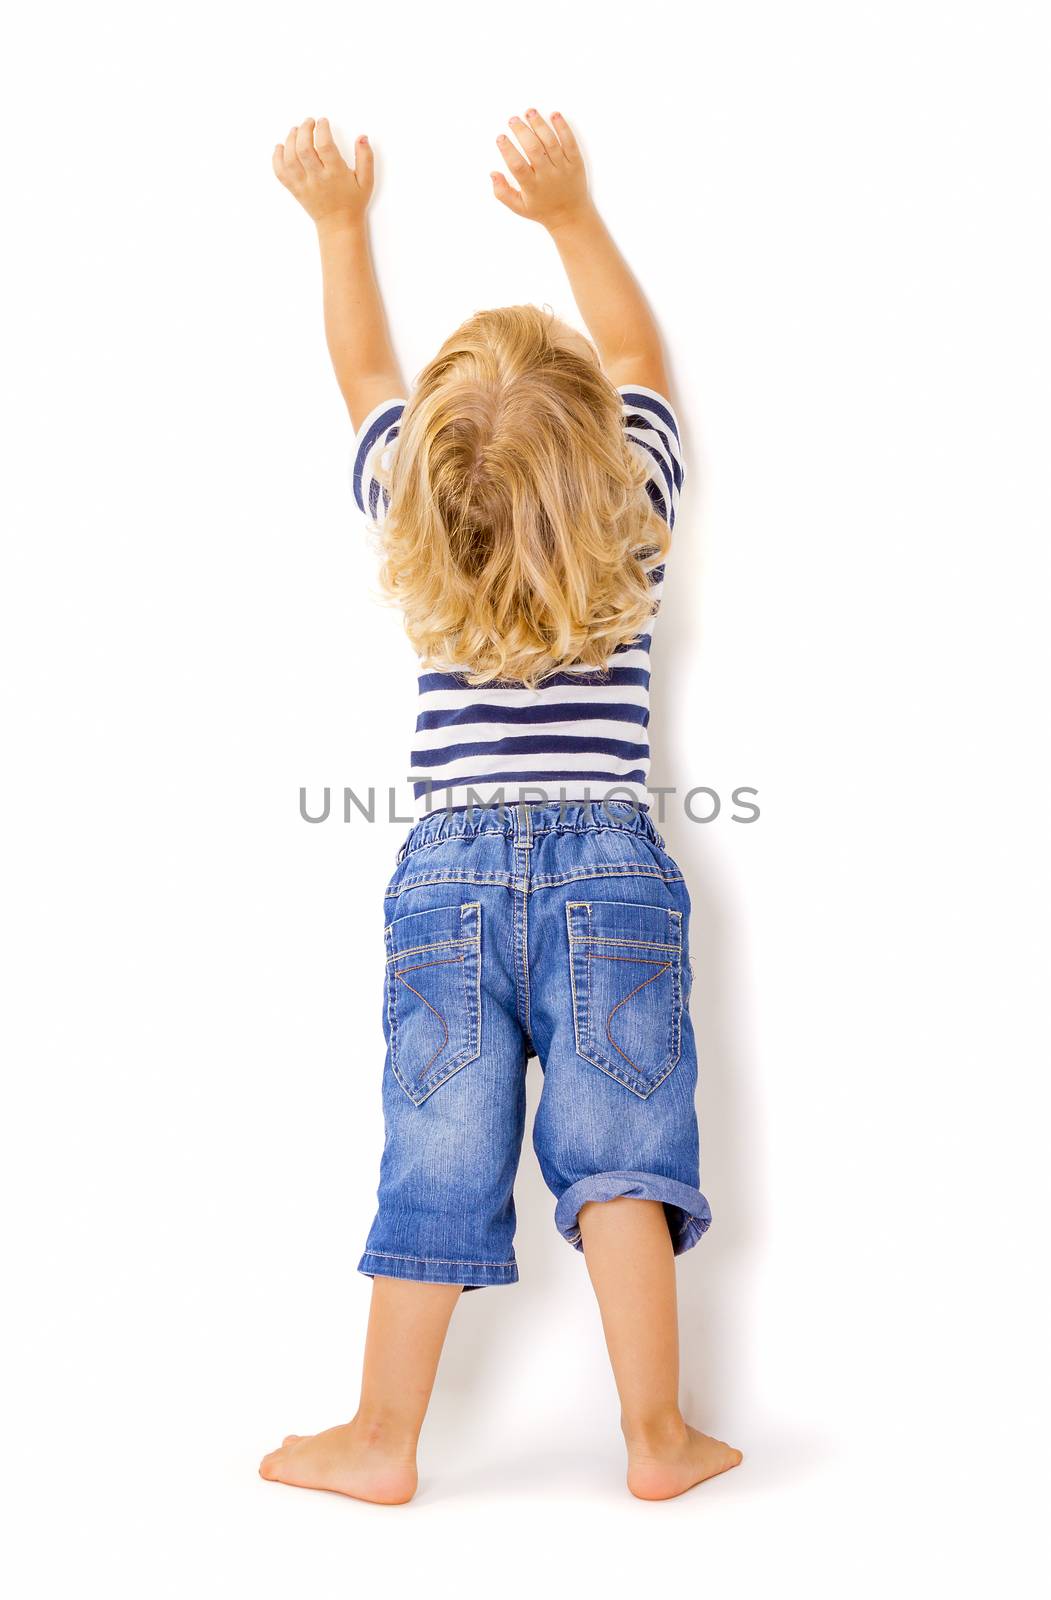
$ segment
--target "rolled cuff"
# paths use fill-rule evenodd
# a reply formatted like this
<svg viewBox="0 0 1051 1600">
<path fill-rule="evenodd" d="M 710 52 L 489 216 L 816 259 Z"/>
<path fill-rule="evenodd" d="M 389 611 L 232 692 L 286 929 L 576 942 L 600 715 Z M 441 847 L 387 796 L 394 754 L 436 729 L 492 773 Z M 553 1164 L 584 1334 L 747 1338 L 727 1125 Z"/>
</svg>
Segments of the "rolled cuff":
<svg viewBox="0 0 1051 1600">
<path fill-rule="evenodd" d="M 358 1264 L 358 1271 L 369 1276 L 383 1276 L 429 1283 L 460 1284 L 466 1289 L 517 1282 L 519 1276 L 516 1262 L 477 1262 L 423 1258 L 366 1249 Z"/>
<path fill-rule="evenodd" d="M 675 1255 L 681 1254 L 694 1246 L 711 1225 L 711 1212 L 707 1200 L 698 1189 L 673 1179 L 641 1172 L 609 1172 L 584 1178 L 565 1191 L 558 1201 L 555 1212 L 555 1224 L 562 1236 L 578 1250 L 583 1249 L 578 1219 L 580 1209 L 587 1202 L 600 1202 L 622 1197 L 660 1201 L 664 1204 Z"/>
</svg>

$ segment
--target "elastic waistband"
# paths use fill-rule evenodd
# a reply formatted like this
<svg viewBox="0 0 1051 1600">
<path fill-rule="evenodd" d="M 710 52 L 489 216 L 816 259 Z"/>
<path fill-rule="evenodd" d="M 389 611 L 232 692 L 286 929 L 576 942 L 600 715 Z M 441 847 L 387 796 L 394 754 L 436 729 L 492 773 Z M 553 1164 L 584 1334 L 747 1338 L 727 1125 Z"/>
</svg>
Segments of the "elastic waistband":
<svg viewBox="0 0 1051 1600">
<path fill-rule="evenodd" d="M 517 847 L 528 848 L 536 836 L 554 833 L 578 833 L 612 828 L 641 835 L 663 850 L 664 842 L 654 826 L 649 811 L 625 801 L 608 800 L 596 802 L 535 803 L 509 802 L 502 806 L 485 807 L 477 806 L 437 811 L 415 823 L 400 849 L 398 862 L 417 848 L 447 840 L 466 838 L 486 834 L 507 837 Z"/>
</svg>

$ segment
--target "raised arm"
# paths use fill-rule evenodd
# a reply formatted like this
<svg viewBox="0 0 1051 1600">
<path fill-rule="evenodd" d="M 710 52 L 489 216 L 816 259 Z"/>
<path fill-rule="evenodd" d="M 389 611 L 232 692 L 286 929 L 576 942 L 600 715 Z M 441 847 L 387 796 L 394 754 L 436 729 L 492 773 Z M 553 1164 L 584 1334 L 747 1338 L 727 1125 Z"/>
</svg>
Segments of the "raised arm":
<svg viewBox="0 0 1051 1600">
<path fill-rule="evenodd" d="M 326 118 L 292 127 L 286 142 L 273 150 L 273 167 L 278 178 L 300 203 L 316 225 L 321 256 L 326 339 L 338 384 L 356 428 L 381 401 L 405 395 L 405 386 L 389 336 L 385 312 L 371 258 L 366 210 L 373 190 L 373 155 L 365 135 L 357 140 L 355 168 L 350 167 L 339 152 Z"/>
<path fill-rule="evenodd" d="M 549 124 L 534 108 L 524 118 L 512 117 L 508 123 L 519 144 L 502 134 L 496 142 L 518 189 L 499 172 L 491 173 L 496 198 L 516 214 L 541 223 L 551 235 L 565 267 L 577 305 L 611 381 L 618 386 L 638 384 L 667 394 L 667 377 L 658 327 L 643 293 L 589 196 L 585 164 L 569 125 L 557 111 Z"/>
</svg>

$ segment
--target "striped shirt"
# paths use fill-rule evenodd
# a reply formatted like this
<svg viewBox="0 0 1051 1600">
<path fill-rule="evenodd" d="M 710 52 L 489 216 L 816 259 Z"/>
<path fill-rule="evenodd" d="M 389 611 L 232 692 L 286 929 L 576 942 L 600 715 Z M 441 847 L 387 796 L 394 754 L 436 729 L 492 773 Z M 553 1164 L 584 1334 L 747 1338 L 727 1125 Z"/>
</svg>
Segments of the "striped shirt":
<svg viewBox="0 0 1051 1600">
<path fill-rule="evenodd" d="M 435 809 L 493 802 L 626 799 L 641 807 L 648 805 L 650 648 L 651 631 L 612 653 L 603 669 L 573 667 L 547 677 L 534 689 L 511 685 L 469 686 L 457 672 L 420 670 L 419 707 L 410 773 L 419 817 Z M 647 467 L 646 491 L 659 515 L 673 528 L 684 473 L 677 419 L 669 401 L 654 391 L 637 385 L 621 387 L 625 432 Z M 390 468 L 406 401 L 395 399 L 377 406 L 364 421 L 354 440 L 352 477 L 354 500 L 374 530 L 381 528 L 390 500 L 376 472 Z M 659 606 L 665 571 L 661 565 L 651 572 L 655 604 Z"/>
</svg>

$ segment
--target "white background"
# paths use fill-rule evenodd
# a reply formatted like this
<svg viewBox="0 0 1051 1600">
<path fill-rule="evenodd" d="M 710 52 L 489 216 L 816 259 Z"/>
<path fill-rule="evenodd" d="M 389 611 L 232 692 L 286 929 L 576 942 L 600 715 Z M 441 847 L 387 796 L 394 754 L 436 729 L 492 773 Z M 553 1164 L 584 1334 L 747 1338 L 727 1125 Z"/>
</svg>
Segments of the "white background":
<svg viewBox="0 0 1051 1600">
<path fill-rule="evenodd" d="M 21 14 L 4 63 L 7 495 L 2 615 L 5 1070 L 3 1111 L 6 1556 L 16 1596 L 680 1593 L 1035 1594 L 1045 1435 L 1047 1065 L 1037 984 L 1047 888 L 1042 686 L 1048 499 L 1047 17 L 1038 4 L 921 3 L 429 5 L 45 5 Z M 581 1258 L 561 1243 L 528 1145 L 519 1183 L 521 1285 L 468 1296 L 458 1310 L 423 1445 L 419 1499 L 393 1512 L 261 1483 L 255 1464 L 282 1437 L 352 1414 L 369 1287 L 353 1270 L 372 1212 L 380 1138 L 382 892 L 405 826 L 301 822 L 298 788 L 402 784 L 413 722 L 414 666 L 397 617 L 376 603 L 373 559 L 349 499 L 349 426 L 326 361 L 313 230 L 271 175 L 270 152 L 292 122 L 327 113 L 346 142 L 367 130 L 380 156 L 374 247 L 407 372 L 476 307 L 531 299 L 573 313 L 550 243 L 490 198 L 493 139 L 510 114 L 532 104 L 568 114 L 588 152 L 599 202 L 650 294 L 667 335 L 691 472 L 656 650 L 654 783 L 759 788 L 759 823 L 665 824 L 694 892 L 704 1176 L 716 1223 L 680 1268 L 685 1396 L 692 1419 L 745 1449 L 743 1469 L 672 1504 L 641 1506 L 624 1492 L 615 1400 Z"/>
</svg>

